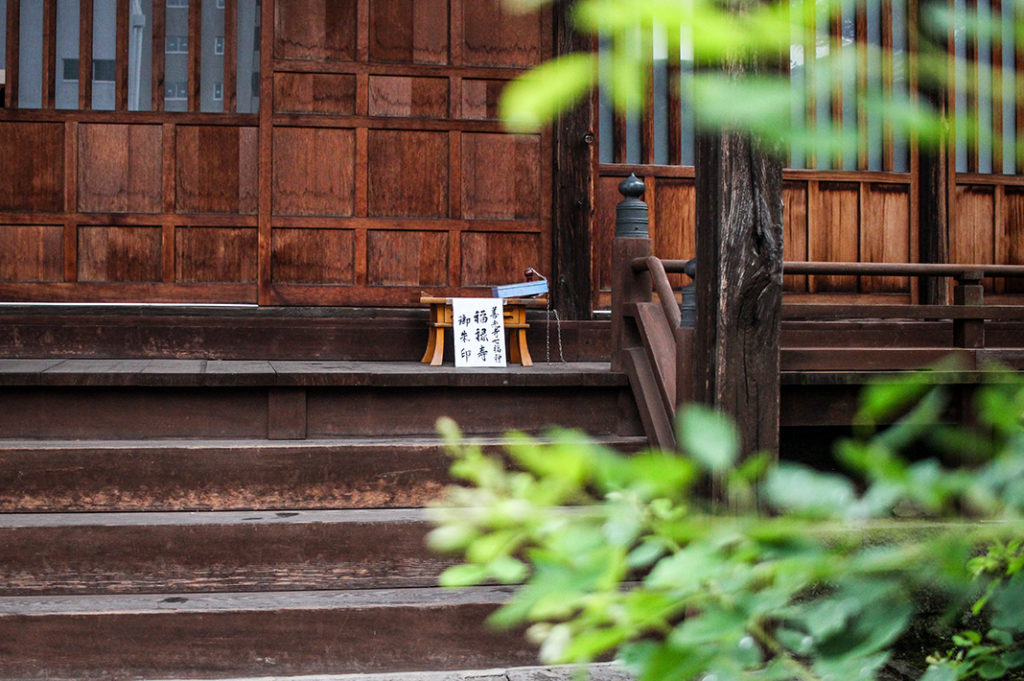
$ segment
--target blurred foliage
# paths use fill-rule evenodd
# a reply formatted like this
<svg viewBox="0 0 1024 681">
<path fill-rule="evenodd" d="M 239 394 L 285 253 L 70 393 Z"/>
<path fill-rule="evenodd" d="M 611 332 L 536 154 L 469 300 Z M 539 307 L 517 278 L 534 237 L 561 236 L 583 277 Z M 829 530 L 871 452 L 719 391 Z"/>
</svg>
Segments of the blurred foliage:
<svg viewBox="0 0 1024 681">
<path fill-rule="evenodd" d="M 916 656 L 926 681 L 966 678 L 1009 678 L 1024 667 L 1024 549 L 1024 384 L 1009 373 L 976 390 L 977 426 L 969 429 L 943 425 L 950 397 L 933 372 L 869 387 L 863 398 L 854 437 L 837 443 L 837 456 L 848 472 L 824 471 L 759 454 L 740 461 L 736 429 L 727 418 L 696 405 L 685 408 L 677 418 L 682 454 L 650 451 L 623 456 L 571 431 L 552 431 L 542 440 L 515 434 L 504 456 L 490 455 L 463 438 L 451 420 L 438 424 L 455 459 L 451 473 L 466 484 L 450 487 L 445 504 L 432 510 L 438 525 L 428 538 L 433 548 L 462 555 L 465 562 L 444 572 L 441 583 L 452 586 L 497 582 L 524 584 L 491 619 L 499 626 L 526 625 L 545 663 L 585 662 L 613 655 L 625 660 L 641 681 L 773 679 L 838 680 L 874 679 L 914 621 L 951 622 L 958 632 L 925 663 L 926 650 Z M 927 454 L 908 458 L 899 453 L 910 445 Z"/>
<path fill-rule="evenodd" d="M 847 38 L 824 35 L 816 28 L 841 18 L 845 0 L 784 0 L 780 2 L 756 2 L 752 0 L 577 0 L 571 14 L 573 26 L 582 33 L 599 39 L 596 52 L 563 55 L 516 79 L 504 90 L 500 104 L 501 116 L 514 131 L 535 130 L 569 108 L 597 83 L 619 110 L 639 110 L 646 101 L 653 57 L 652 38 L 655 30 L 665 36 L 667 54 L 680 54 L 681 47 L 694 65 L 692 104 L 698 125 L 728 126 L 751 131 L 769 143 L 788 144 L 792 149 L 827 154 L 857 146 L 856 133 L 839 121 L 818 121 L 812 128 L 790 123 L 795 98 L 817 97 L 807 93 L 794 93 L 785 71 L 799 65 L 807 83 L 820 83 L 825 96 L 859 60 L 873 71 L 858 78 L 858 85 L 886 77 L 882 70 L 892 67 L 892 52 L 872 43 L 859 44 L 857 50 L 839 49 Z M 916 32 L 907 39 L 916 49 L 910 63 L 911 79 L 923 91 L 938 91 L 948 86 L 961 58 L 946 49 L 943 41 L 953 33 L 1003 35 L 999 18 L 959 15 L 944 2 L 925 3 Z M 856 106 L 861 116 L 880 116 L 895 133 L 911 136 L 924 145 L 939 143 L 948 134 L 950 123 L 927 100 L 913 93 L 894 91 L 886 95 L 858 89 Z M 528 12 L 549 4 L 549 0 L 504 0 L 508 6 Z M 965 114 L 957 116 L 957 124 L 976 134 L 983 126 Z M 1015 22 L 1012 34 L 1024 48 L 1024 22 Z M 980 77 L 966 83 L 967 94 L 977 95 Z M 992 78 L 1002 79 L 998 69 L 982 63 L 979 68 L 992 71 Z"/>
</svg>

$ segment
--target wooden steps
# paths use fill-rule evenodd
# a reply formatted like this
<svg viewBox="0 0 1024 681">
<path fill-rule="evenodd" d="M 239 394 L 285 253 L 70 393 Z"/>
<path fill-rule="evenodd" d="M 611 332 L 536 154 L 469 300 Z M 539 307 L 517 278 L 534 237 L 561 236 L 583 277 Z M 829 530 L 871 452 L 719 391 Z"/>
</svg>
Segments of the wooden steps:
<svg viewBox="0 0 1024 681">
<path fill-rule="evenodd" d="M 483 624 L 488 614 L 509 596 L 509 588 L 434 589 L 428 588 L 263 593 L 10 597 L 0 599 L 0 678 L 12 681 L 18 679 L 89 679 L 93 681 L 140 679 L 159 677 L 208 679 L 244 675 L 287 675 L 471 668 L 535 663 L 536 653 L 526 645 L 520 632 L 495 632 Z"/>
<path fill-rule="evenodd" d="M 508 428 L 539 432 L 549 425 L 581 427 L 612 447 L 635 450 L 646 444 L 625 376 L 611 372 L 606 364 L 538 364 L 529 369 L 458 371 L 397 362 L 166 359 L 45 359 L 0 359 L 0 546 L 0 679 L 145 680 L 355 674 L 493 668 L 536 663 L 536 653 L 519 632 L 492 632 L 483 622 L 511 593 L 509 588 L 441 589 L 434 585 L 450 559 L 432 554 L 423 543 L 430 526 L 423 508 L 446 486 L 449 461 L 434 429 L 437 418 L 450 415 L 483 447 L 498 448 Z"/>
</svg>

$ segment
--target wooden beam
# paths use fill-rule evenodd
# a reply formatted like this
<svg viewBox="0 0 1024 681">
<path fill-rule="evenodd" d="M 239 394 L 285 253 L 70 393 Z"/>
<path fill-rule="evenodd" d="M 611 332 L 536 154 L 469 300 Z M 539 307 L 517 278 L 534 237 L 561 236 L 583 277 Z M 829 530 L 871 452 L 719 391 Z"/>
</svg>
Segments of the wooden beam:
<svg viewBox="0 0 1024 681">
<path fill-rule="evenodd" d="M 93 0 L 81 0 L 80 9 L 80 32 L 78 81 L 79 85 L 78 94 L 78 108 L 82 110 L 88 110 L 92 108 L 92 63 L 93 41 Z"/>
<path fill-rule="evenodd" d="M 782 288 L 783 236 L 782 161 L 767 154 L 746 134 L 728 130 L 709 131 L 698 136 L 696 167 L 697 320 L 693 369 L 694 397 L 733 417 L 739 426 L 745 453 L 760 450 L 777 451 L 779 415 L 779 352 Z M 750 67 L 733 63 L 725 68 L 732 73 L 742 73 Z"/>
<path fill-rule="evenodd" d="M 6 80 L 5 87 L 5 107 L 10 108 L 16 108 L 18 103 L 18 87 L 19 83 L 18 62 L 20 47 L 20 0 L 7 0 L 6 47 L 5 76 Z"/>
<path fill-rule="evenodd" d="M 555 169 L 552 242 L 553 260 L 552 293 L 553 303 L 561 316 L 570 319 L 588 319 L 591 314 L 591 230 L 594 224 L 594 205 L 595 115 L 592 97 L 584 97 L 574 109 L 560 116 L 554 128 Z M 555 6 L 555 43 L 558 56 L 591 49 L 591 39 L 574 31 L 568 17 L 572 2 L 562 1 Z"/>
<path fill-rule="evenodd" d="M 129 24 L 130 12 L 128 0 L 117 0 L 116 9 L 117 14 L 116 23 L 116 40 L 115 65 L 116 69 L 115 84 L 115 109 L 122 111 L 128 110 L 129 35 Z"/>
<path fill-rule="evenodd" d="M 201 8 L 201 3 L 193 1 L 189 3 L 188 16 L 188 66 L 187 87 L 188 95 L 187 110 L 191 112 L 200 111 L 201 95 L 201 42 L 202 36 L 201 25 L 202 21 Z"/>
<path fill-rule="evenodd" d="M 43 9 L 42 64 L 41 84 L 43 109 L 55 109 L 56 73 L 56 57 L 57 47 L 56 43 L 57 25 L 57 0 L 44 0 Z"/>
<path fill-rule="evenodd" d="M 166 37 L 166 2 L 156 2 L 153 6 L 153 22 L 152 79 L 152 110 L 156 112 L 164 111 L 165 87 L 165 59 Z"/>
<path fill-rule="evenodd" d="M 223 93 L 224 113 L 235 113 L 237 108 L 237 52 L 238 44 L 237 19 L 238 15 L 237 8 L 237 0 L 225 0 L 224 18 Z"/>
</svg>

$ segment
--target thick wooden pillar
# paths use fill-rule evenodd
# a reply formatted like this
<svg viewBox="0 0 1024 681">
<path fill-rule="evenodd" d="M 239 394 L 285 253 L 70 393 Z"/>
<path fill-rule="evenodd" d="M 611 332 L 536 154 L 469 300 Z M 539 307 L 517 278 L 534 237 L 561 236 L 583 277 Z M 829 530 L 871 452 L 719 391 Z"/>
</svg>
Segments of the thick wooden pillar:
<svg viewBox="0 0 1024 681">
<path fill-rule="evenodd" d="M 949 227 L 952 215 L 952 199 L 955 189 L 955 152 L 950 128 L 947 122 L 942 139 L 918 142 L 916 149 L 918 225 L 918 261 L 924 263 L 947 263 L 949 255 Z M 926 101 L 948 122 L 951 108 L 948 76 L 939 80 L 920 79 L 922 75 L 914 74 L 917 79 L 918 95 Z M 941 277 L 920 277 L 918 298 L 921 304 L 946 304 L 948 300 L 946 279 Z M 922 1 L 911 4 L 916 8 L 916 23 L 924 32 L 929 23 L 925 16 L 930 3 Z M 929 36 L 938 45 L 952 45 L 950 36 Z"/>
<path fill-rule="evenodd" d="M 696 187 L 697 315 L 693 374 L 694 398 L 734 417 L 742 435 L 744 451 L 766 450 L 777 451 L 779 414 L 779 349 L 782 282 L 783 239 L 782 169 L 780 160 L 765 152 L 745 133 L 723 130 L 699 136 L 696 152 Z"/>
<path fill-rule="evenodd" d="M 559 116 L 554 126 L 554 188 L 552 248 L 554 269 L 551 286 L 554 305 L 563 317 L 573 319 L 588 319 L 591 315 L 591 232 L 594 207 L 594 189 L 593 166 L 595 148 L 593 98 L 587 96 L 574 109 Z M 568 17 L 573 0 L 562 0 L 554 5 L 555 44 L 558 55 L 590 51 L 592 39 L 574 30 Z"/>
</svg>

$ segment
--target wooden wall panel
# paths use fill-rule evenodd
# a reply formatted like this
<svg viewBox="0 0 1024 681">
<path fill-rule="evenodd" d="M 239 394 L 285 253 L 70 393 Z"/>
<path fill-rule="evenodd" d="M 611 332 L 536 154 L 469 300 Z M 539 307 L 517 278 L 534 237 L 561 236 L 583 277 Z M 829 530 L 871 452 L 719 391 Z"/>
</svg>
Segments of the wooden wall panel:
<svg viewBox="0 0 1024 681">
<path fill-rule="evenodd" d="M 478 286 L 488 286 L 518 282 L 522 280 L 524 270 L 528 267 L 539 268 L 540 257 L 539 234 L 479 232 L 463 232 L 461 239 L 461 285 L 465 287 Z"/>
<path fill-rule="evenodd" d="M 806 182 L 783 182 L 783 202 L 784 260 L 797 261 L 806 261 L 808 257 L 808 248 L 807 241 L 808 235 L 807 204 L 808 194 Z M 807 292 L 807 277 L 803 275 L 784 275 L 783 280 L 784 292 Z"/>
<path fill-rule="evenodd" d="M 442 217 L 447 215 L 449 184 L 449 135 L 445 132 L 410 131 L 404 130 L 370 130 L 368 134 L 368 215 L 377 216 Z"/>
<path fill-rule="evenodd" d="M 539 217 L 541 160 L 539 137 L 481 133 L 465 133 L 462 138 L 462 215 L 468 219 L 533 219 Z"/>
<path fill-rule="evenodd" d="M 811 185 L 809 197 L 810 224 L 808 239 L 808 253 L 811 261 L 857 261 L 859 246 L 858 230 L 859 226 L 859 185 L 855 183 L 823 182 Z M 855 292 L 857 287 L 856 277 L 842 276 L 810 277 L 809 286 L 810 292 L 833 291 Z"/>
<path fill-rule="evenodd" d="M 954 212 L 949 242 L 950 262 L 968 264 L 993 262 L 994 254 L 994 188 L 990 186 L 958 186 L 956 190 Z"/>
<path fill-rule="evenodd" d="M 8 225 L 0 225 L 0 282 L 49 282 L 62 281 L 64 277 L 64 226 Z"/>
<path fill-rule="evenodd" d="M 448 64 L 448 4 L 446 0 L 370 0 L 369 55 L 372 61 L 429 64 Z"/>
<path fill-rule="evenodd" d="M 273 213 L 279 215 L 329 215 L 348 216 L 353 214 L 355 198 L 355 133 L 352 129 L 302 128 L 277 127 L 273 133 L 273 168 L 272 197 Z"/>
<path fill-rule="evenodd" d="M 271 264 L 272 280 L 276 283 L 335 285 L 340 284 L 352 284 L 354 280 L 354 234 L 352 230 L 275 228 L 272 233 L 272 247 Z"/>
<path fill-rule="evenodd" d="M 498 106 L 501 93 L 508 81 L 504 80 L 480 79 L 462 79 L 462 99 L 461 106 L 463 118 L 478 120 L 497 120 L 499 116 Z"/>
<path fill-rule="evenodd" d="M 443 78 L 392 76 L 369 76 L 369 116 L 446 118 L 449 110 L 449 79 Z"/>
<path fill-rule="evenodd" d="M 592 235 L 592 280 L 595 287 L 595 297 L 600 300 L 600 292 L 611 290 L 611 248 L 615 230 L 615 217 L 616 205 L 622 198 L 617 188 L 623 177 L 600 177 L 595 183 L 596 200 L 594 224 Z M 601 307 L 601 303 L 597 301 L 596 306 Z"/>
<path fill-rule="evenodd" d="M 909 189 L 908 185 L 894 184 L 866 183 L 862 186 L 863 198 L 863 210 L 860 227 L 860 259 L 864 262 L 910 262 L 910 206 Z M 909 292 L 909 280 L 905 277 L 862 277 L 860 284 L 861 292 Z"/>
<path fill-rule="evenodd" d="M 176 208 L 178 212 L 193 213 L 255 213 L 257 205 L 256 128 L 240 128 L 232 126 L 191 126 L 181 125 L 176 127 Z"/>
<path fill-rule="evenodd" d="M 291 59 L 325 61 L 350 61 L 355 59 L 357 54 L 356 39 L 357 0 L 281 0 L 276 3 L 275 57 L 282 59 Z"/>
<path fill-rule="evenodd" d="M 367 284 L 382 286 L 418 286 L 443 287 L 448 285 L 449 247 L 449 236 L 447 232 L 368 230 L 367 235 Z"/>
<path fill-rule="evenodd" d="M 249 228 L 178 227 L 175 231 L 175 280 L 179 283 L 252 283 L 256 281 L 257 271 L 257 229 Z"/>
<path fill-rule="evenodd" d="M 525 67 L 538 63 L 541 55 L 541 16 L 539 12 L 519 13 L 503 6 L 501 0 L 472 0 L 463 3 L 464 44 L 461 51 L 466 65 L 518 67 Z"/>
<path fill-rule="evenodd" d="M 57 123 L 6 122 L 0 122 L 0 200 L 0 210 L 16 212 L 25 211 L 57 212 L 63 210 L 64 166 L 64 125 Z"/>
<path fill-rule="evenodd" d="M 88 226 L 78 228 L 78 282 L 160 282 L 163 274 L 162 249 L 162 228 L 156 227 Z"/>
<path fill-rule="evenodd" d="M 160 125 L 82 124 L 79 128 L 78 171 L 78 209 L 85 212 L 152 213 L 160 212 L 162 204 L 162 130 Z"/>
<path fill-rule="evenodd" d="M 300 113 L 346 115 L 355 114 L 356 78 L 351 74 L 305 73 L 279 72 L 274 75 L 274 101 L 275 111 L 283 113 Z"/>
<path fill-rule="evenodd" d="M 1020 265 L 1024 265 L 1024 189 L 1018 188 L 1007 188 L 1005 196 L 1004 212 L 999 224 L 1000 228 L 997 233 L 997 256 L 1000 263 Z M 1003 281 L 1003 291 L 1010 293 L 1024 293 L 1024 278 L 1008 278 Z"/>
<path fill-rule="evenodd" d="M 658 178 L 654 187 L 653 213 L 655 217 L 650 226 L 653 252 L 664 258 L 671 259 L 689 259 L 695 257 L 695 195 L 696 189 L 693 180 Z M 670 274 L 669 279 L 674 288 L 690 283 L 690 278 L 682 274 Z"/>
</svg>

